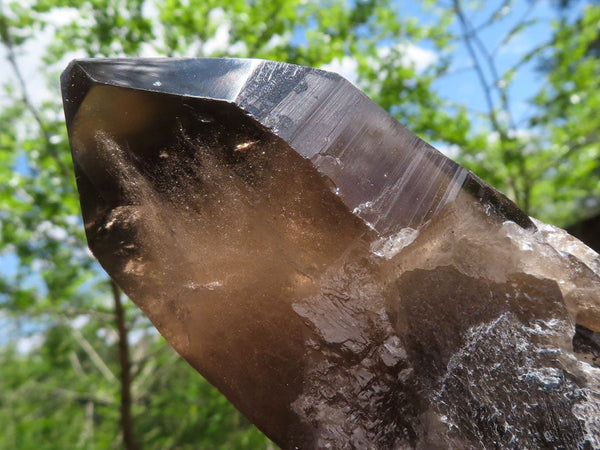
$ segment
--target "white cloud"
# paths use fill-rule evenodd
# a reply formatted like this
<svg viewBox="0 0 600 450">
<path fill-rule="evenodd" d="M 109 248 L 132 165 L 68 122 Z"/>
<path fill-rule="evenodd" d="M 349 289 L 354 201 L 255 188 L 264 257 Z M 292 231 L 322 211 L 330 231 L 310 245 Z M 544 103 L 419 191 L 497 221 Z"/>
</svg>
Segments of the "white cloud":
<svg viewBox="0 0 600 450">
<path fill-rule="evenodd" d="M 378 56 L 383 59 L 395 56 L 397 53 L 401 59 L 401 64 L 408 66 L 412 66 L 419 72 L 421 72 L 431 65 L 438 61 L 439 57 L 436 53 L 432 51 L 411 43 L 401 43 L 393 46 L 386 46 L 378 48 Z"/>
<path fill-rule="evenodd" d="M 453 159 L 457 158 L 460 153 L 460 148 L 458 145 L 454 144 L 437 144 L 439 145 L 435 145 L 435 148 L 447 157 L 451 159 Z"/>
<path fill-rule="evenodd" d="M 507 134 L 509 138 L 514 139 L 529 139 L 533 137 L 534 137 L 534 133 L 531 130 L 527 129 L 514 129 L 516 130 L 510 129 L 512 130 L 508 130 Z"/>
<path fill-rule="evenodd" d="M 498 132 L 494 131 L 488 134 L 486 139 L 488 144 L 492 144 L 498 142 L 499 138 L 500 137 Z"/>
<path fill-rule="evenodd" d="M 96 336 L 104 341 L 107 345 L 111 345 L 117 342 L 118 336 L 115 331 L 115 330 L 108 328 L 99 328 L 96 332 Z"/>
<path fill-rule="evenodd" d="M 393 57 L 399 57 L 402 64 L 407 66 L 411 66 L 415 68 L 417 72 L 421 72 L 431 65 L 438 61 L 439 57 L 435 52 L 413 44 L 405 43 L 389 46 L 378 47 L 377 56 L 382 60 Z M 358 86 L 358 64 L 356 60 L 350 56 L 343 56 L 345 57 L 335 59 L 331 62 L 322 66 L 321 69 L 337 73 L 341 75 L 354 84 Z"/>
<path fill-rule="evenodd" d="M 321 65 L 321 69 L 332 72 L 336 73 L 342 76 L 352 83 L 356 85 L 358 81 L 358 65 L 357 61 L 353 58 L 349 56 L 345 56 L 339 60 L 339 58 L 335 59 L 329 63 L 322 66 Z"/>
<path fill-rule="evenodd" d="M 46 84 L 46 80 L 41 69 L 41 59 L 45 51 L 45 46 L 50 38 L 50 32 L 46 31 L 38 33 L 35 37 L 25 43 L 23 47 L 14 49 L 15 56 L 21 75 L 26 86 L 31 100 L 36 105 L 40 105 L 44 99 L 48 99 Z M 0 58 L 2 58 L 2 65 L 5 69 L 0 72 L 0 84 L 10 83 L 16 87 L 17 79 L 13 70 L 8 60 L 8 51 L 2 46 L 0 49 Z"/>
<path fill-rule="evenodd" d="M 80 329 L 84 327 L 89 321 L 89 317 L 85 315 L 80 315 L 71 320 L 71 325 L 73 328 Z"/>
<path fill-rule="evenodd" d="M 24 336 L 19 338 L 16 342 L 16 351 L 22 355 L 27 354 L 36 349 L 42 344 L 43 338 L 42 334 L 38 333 L 30 336 Z"/>
<path fill-rule="evenodd" d="M 201 44 L 201 52 L 203 56 L 208 56 L 216 52 L 227 53 L 233 55 L 246 53 L 247 47 L 245 43 L 240 41 L 231 44 L 231 37 L 230 33 L 231 29 L 231 24 L 227 18 L 226 14 L 222 8 L 214 8 L 209 13 L 209 18 L 211 22 L 220 23 L 216 30 L 215 35 Z"/>
<path fill-rule="evenodd" d="M 403 54 L 403 62 L 412 65 L 419 71 L 423 71 L 429 66 L 435 63 L 439 58 L 437 54 L 432 51 L 413 44 L 400 44 L 400 53 Z"/>
<path fill-rule="evenodd" d="M 65 26 L 77 20 L 81 26 L 92 26 L 92 21 L 87 19 L 86 23 L 81 23 L 81 15 L 76 8 L 66 8 L 59 8 L 51 9 L 49 13 L 46 16 L 46 20 L 56 28 Z"/>
<path fill-rule="evenodd" d="M 285 35 L 276 34 L 272 35 L 263 48 L 266 50 L 270 50 L 275 48 L 279 46 L 288 41 L 289 41 L 291 35 L 290 31 L 283 34 Z"/>
<path fill-rule="evenodd" d="M 42 59 L 46 52 L 47 46 L 52 40 L 56 30 L 69 24 L 74 20 L 79 20 L 78 24 L 85 27 L 89 24 L 82 20 L 78 11 L 74 8 L 59 8 L 53 10 L 44 17 L 48 25 L 43 30 L 36 33 L 21 46 L 13 49 L 20 72 L 32 103 L 38 108 L 45 101 L 55 99 L 54 94 L 58 93 L 58 80 L 48 88 L 47 73 L 51 70 L 64 68 L 71 58 L 86 56 L 81 52 L 67 55 L 63 60 L 54 62 L 50 67 L 45 66 Z M 17 80 L 13 69 L 7 59 L 8 54 L 6 48 L 0 44 L 0 66 L 6 69 L 0 71 L 0 85 L 7 83 L 16 86 Z M 0 106 L 7 100 L 0 94 Z"/>
<path fill-rule="evenodd" d="M 228 49 L 230 42 L 230 25 L 225 18 L 225 11 L 221 8 L 214 8 L 208 14 L 210 22 L 221 22 L 216 31 L 213 37 L 209 39 L 202 44 L 202 49 L 204 54 L 209 55 L 218 51 L 224 51 Z"/>
<path fill-rule="evenodd" d="M 69 233 L 64 228 L 53 223 L 47 220 L 43 220 L 38 226 L 35 231 L 34 236 L 37 240 L 46 236 L 49 238 L 54 240 L 61 241 L 65 240 L 69 237 Z"/>
</svg>

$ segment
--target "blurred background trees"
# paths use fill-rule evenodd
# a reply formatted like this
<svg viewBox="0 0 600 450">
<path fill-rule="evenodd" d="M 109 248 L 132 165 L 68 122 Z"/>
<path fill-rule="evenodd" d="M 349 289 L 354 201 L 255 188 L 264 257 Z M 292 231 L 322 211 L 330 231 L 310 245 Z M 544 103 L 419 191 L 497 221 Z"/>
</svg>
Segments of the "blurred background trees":
<svg viewBox="0 0 600 450">
<path fill-rule="evenodd" d="M 268 58 L 340 71 L 409 128 L 512 197 L 528 214 L 565 227 L 600 211 L 600 88 L 600 6 L 593 2 L 533 0 L 415 2 L 396 0 L 85 0 L 0 1 L 0 205 L 0 448 L 273 448 L 271 444 L 168 347 L 146 319 L 108 280 L 87 250 L 72 171 L 57 76 L 72 57 L 141 56 L 226 56 Z"/>
</svg>

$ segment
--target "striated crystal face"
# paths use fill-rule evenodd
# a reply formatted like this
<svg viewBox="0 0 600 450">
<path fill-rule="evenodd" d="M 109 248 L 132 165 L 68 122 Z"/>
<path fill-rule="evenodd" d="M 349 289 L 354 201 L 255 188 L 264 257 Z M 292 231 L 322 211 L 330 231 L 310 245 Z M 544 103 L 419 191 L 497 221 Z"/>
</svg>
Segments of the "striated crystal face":
<svg viewBox="0 0 600 450">
<path fill-rule="evenodd" d="M 73 62 L 62 77 L 66 116 L 88 242 L 99 262 L 152 321 L 173 347 L 275 442 L 285 448 L 600 448 L 600 370 L 597 363 L 600 323 L 600 257 L 561 230 L 528 218 L 508 199 L 413 135 L 344 79 L 330 73 L 287 64 L 253 60 L 193 60 L 85 60 Z"/>
</svg>

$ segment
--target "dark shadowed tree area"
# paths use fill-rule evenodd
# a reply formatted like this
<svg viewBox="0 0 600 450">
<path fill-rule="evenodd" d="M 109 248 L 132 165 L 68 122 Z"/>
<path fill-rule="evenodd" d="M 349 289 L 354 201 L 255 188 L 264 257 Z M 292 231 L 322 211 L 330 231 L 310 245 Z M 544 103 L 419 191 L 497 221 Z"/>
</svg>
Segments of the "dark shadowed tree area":
<svg viewBox="0 0 600 450">
<path fill-rule="evenodd" d="M 235 448 L 254 449 L 275 447 L 212 387 L 175 354 L 136 307 L 111 283 L 87 250 L 61 105 L 58 76 L 73 57 L 147 56 L 194 57 L 222 56 L 262 58 L 340 70 L 415 133 L 434 144 L 516 201 L 526 213 L 563 227 L 600 213 L 600 6 L 596 2 L 523 0 L 419 2 L 384 0 L 123 0 L 0 0 L 0 309 L 0 448 Z M 448 96 L 449 86 L 467 76 L 472 89 L 462 101 Z M 527 39 L 539 25 L 548 28 L 548 37 L 531 42 Z M 533 76 L 526 97 L 515 88 L 521 77 Z M 516 55 L 508 65 L 502 55 L 507 47 Z M 526 105 L 527 114 L 516 115 L 517 104 Z"/>
</svg>

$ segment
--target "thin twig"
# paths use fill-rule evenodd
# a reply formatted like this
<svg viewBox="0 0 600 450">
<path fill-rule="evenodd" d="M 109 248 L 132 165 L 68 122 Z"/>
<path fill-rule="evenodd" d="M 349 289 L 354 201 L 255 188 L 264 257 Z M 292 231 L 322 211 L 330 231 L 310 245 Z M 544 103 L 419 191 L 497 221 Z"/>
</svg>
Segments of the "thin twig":
<svg viewBox="0 0 600 450">
<path fill-rule="evenodd" d="M 38 125 L 45 141 L 45 146 L 47 151 L 55 161 L 61 173 L 66 179 L 71 176 L 71 172 L 61 159 L 56 148 L 51 142 L 51 138 L 50 133 L 40 113 L 32 102 L 27 89 L 25 80 L 20 69 L 15 52 L 15 46 L 9 26 L 3 13 L 3 4 L 0 0 L 0 39 L 6 50 L 6 57 L 11 67 L 17 81 L 21 94 L 21 100 Z"/>
<path fill-rule="evenodd" d="M 497 119 L 493 100 L 488 87 L 488 83 L 482 68 L 481 64 L 471 41 L 470 30 L 465 16 L 460 4 L 459 0 L 453 0 L 454 8 L 462 28 L 463 32 L 463 37 L 466 47 L 471 59 L 478 78 L 483 90 L 485 99 L 489 112 L 490 119 L 495 130 L 500 133 L 503 129 Z"/>
<path fill-rule="evenodd" d="M 461 7 L 460 0 L 453 0 L 454 8 L 462 29 L 465 44 L 472 61 L 488 107 L 490 121 L 494 130 L 499 134 L 499 140 L 505 159 L 511 157 L 505 148 L 505 143 L 512 140 L 506 128 L 499 122 L 493 99 L 491 95 L 490 85 L 488 83 L 481 63 L 473 45 L 472 39 L 477 43 L 485 57 L 493 77 L 498 79 L 498 76 L 493 59 L 476 34 L 472 36 L 469 32 L 472 28 Z M 527 211 L 529 203 L 530 181 L 526 175 L 526 169 L 524 159 L 520 153 L 518 156 L 519 168 L 525 183 L 524 193 L 519 190 L 517 182 L 513 176 L 509 175 L 507 182 L 513 192 L 516 201 Z M 500 90 L 500 96 L 503 109 L 509 118 L 509 124 L 512 124 L 512 118 L 510 112 L 507 108 L 508 97 Z"/>
<path fill-rule="evenodd" d="M 93 363 L 109 382 L 116 382 L 117 379 L 108 366 L 104 362 L 102 359 L 82 333 L 76 328 L 70 327 L 72 333 L 74 337 L 83 349 L 88 355 Z M 63 321 L 65 324 L 69 324 L 69 321 L 67 317 L 63 316 Z"/>
<path fill-rule="evenodd" d="M 57 387 L 52 389 L 53 392 L 70 398 L 78 401 L 93 402 L 100 405 L 109 406 L 115 406 L 115 402 L 111 398 L 105 397 L 100 397 L 79 392 L 63 388 Z"/>
<path fill-rule="evenodd" d="M 521 16 L 518 20 L 515 25 L 503 39 L 499 41 L 497 45 L 491 53 L 494 57 L 498 53 L 501 48 L 508 42 L 508 38 L 513 30 L 515 30 L 523 24 L 524 24 L 527 18 L 533 11 L 535 7 L 539 2 L 539 0 L 533 0 L 527 9 Z"/>
</svg>

